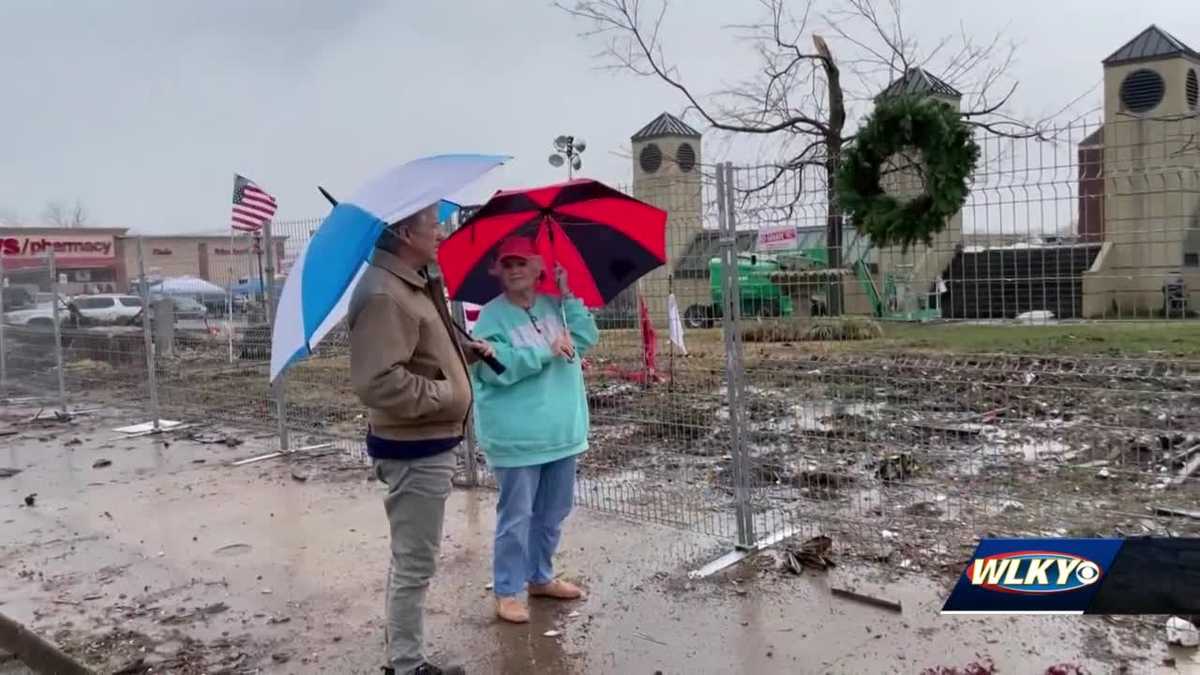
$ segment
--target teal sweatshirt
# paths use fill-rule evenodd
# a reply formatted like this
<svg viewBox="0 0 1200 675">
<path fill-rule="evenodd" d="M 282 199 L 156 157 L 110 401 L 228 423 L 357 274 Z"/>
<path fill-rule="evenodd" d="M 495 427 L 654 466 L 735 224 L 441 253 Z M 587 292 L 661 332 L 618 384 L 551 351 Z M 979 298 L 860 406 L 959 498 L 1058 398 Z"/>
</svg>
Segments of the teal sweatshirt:
<svg viewBox="0 0 1200 675">
<path fill-rule="evenodd" d="M 589 414 L 580 357 L 598 341 L 598 328 L 591 314 L 578 299 L 567 299 L 561 308 L 558 299 L 539 295 L 528 312 L 501 295 L 483 307 L 473 331 L 475 339 L 488 341 L 496 349 L 496 358 L 508 368 L 499 376 L 482 361 L 471 365 L 471 377 L 475 394 L 475 426 L 477 439 L 492 467 L 511 468 L 544 464 L 584 452 L 588 448 Z M 550 346 L 564 328 L 561 316 L 564 309 L 568 328 L 576 350 L 575 360 L 568 361 L 560 356 L 552 357 Z"/>
</svg>

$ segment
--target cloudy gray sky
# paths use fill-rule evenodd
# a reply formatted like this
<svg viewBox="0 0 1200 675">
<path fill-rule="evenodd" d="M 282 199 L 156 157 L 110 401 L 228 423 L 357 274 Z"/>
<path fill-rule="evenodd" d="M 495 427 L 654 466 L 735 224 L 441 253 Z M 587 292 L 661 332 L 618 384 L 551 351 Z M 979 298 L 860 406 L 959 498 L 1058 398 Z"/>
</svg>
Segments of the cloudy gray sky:
<svg viewBox="0 0 1200 675">
<path fill-rule="evenodd" d="M 380 168 L 424 154 L 464 151 L 510 153 L 517 158 L 465 197 L 478 198 L 497 188 L 552 182 L 563 176 L 545 161 L 556 134 L 573 132 L 588 139 L 584 174 L 617 184 L 629 180 L 628 135 L 663 110 L 682 110 L 681 98 L 658 82 L 596 69 L 597 42 L 576 35 L 587 27 L 541 0 L 341 1 L 0 0 L 0 129 L 4 129 L 0 170 L 0 213 L 37 222 L 47 200 L 83 200 L 94 223 L 158 232 L 212 231 L 226 226 L 233 171 L 249 176 L 279 197 L 282 218 L 321 216 L 328 209 L 313 187 L 318 182 L 343 195 Z M 1099 83 L 1101 59 L 1147 25 L 1155 22 L 1194 47 L 1200 47 L 1200 15 L 1193 0 L 1147 0 L 1142 2 L 1013 0 L 908 0 L 905 23 L 925 41 L 963 29 L 986 36 L 1002 28 L 1023 45 L 1010 73 L 1020 82 L 1015 111 L 1032 116 L 1042 115 Z M 753 0 L 690 0 L 673 4 L 664 30 L 670 57 L 697 91 L 714 91 L 754 68 L 754 54 L 723 25 L 756 19 L 760 6 Z M 708 161 L 739 150 L 727 144 L 709 143 Z M 1083 108 L 1099 103 L 1097 90 Z"/>
</svg>

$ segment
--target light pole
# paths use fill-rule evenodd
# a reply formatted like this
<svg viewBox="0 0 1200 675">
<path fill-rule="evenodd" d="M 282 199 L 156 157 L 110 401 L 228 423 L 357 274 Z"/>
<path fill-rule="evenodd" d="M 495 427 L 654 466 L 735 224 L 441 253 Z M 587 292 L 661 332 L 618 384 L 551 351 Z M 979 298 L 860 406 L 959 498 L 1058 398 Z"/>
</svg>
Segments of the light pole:
<svg viewBox="0 0 1200 675">
<path fill-rule="evenodd" d="M 566 135 L 559 135 L 554 141 L 555 152 L 550 155 L 548 159 L 551 166 L 560 167 L 565 164 L 568 169 L 568 180 L 573 179 L 573 172 L 582 169 L 582 161 L 580 156 L 586 149 L 586 143 L 582 138 Z"/>
</svg>

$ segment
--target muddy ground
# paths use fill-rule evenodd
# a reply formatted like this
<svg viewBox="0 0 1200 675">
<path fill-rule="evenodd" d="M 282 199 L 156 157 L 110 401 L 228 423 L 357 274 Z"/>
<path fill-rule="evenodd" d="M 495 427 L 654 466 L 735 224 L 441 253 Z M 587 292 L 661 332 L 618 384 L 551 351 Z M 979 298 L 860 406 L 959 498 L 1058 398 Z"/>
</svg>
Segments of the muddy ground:
<svg viewBox="0 0 1200 675">
<path fill-rule="evenodd" d="M 1188 516 L 1200 501 L 1200 473 L 1185 482 L 1175 480 L 1200 450 L 1200 362 L 1178 359 L 1095 356 L 978 356 L 925 350 L 847 349 L 843 345 L 746 343 L 738 431 L 746 448 L 745 473 L 760 535 L 814 524 L 846 534 L 837 540 L 845 553 L 954 575 L 979 535 L 1123 535 L 1200 533 L 1200 519 Z M 737 484 L 723 347 L 709 335 L 694 335 L 690 355 L 659 354 L 659 368 L 668 380 L 648 388 L 635 383 L 638 345 L 629 335 L 612 333 L 586 362 L 593 421 L 592 451 L 584 465 L 588 504 L 637 518 L 733 538 L 733 496 Z M 261 361 L 230 361 L 223 344 L 200 342 L 178 344 L 173 356 L 159 360 L 159 398 L 167 413 L 196 414 L 269 431 L 275 411 Z M 349 388 L 347 355 L 335 345 L 290 371 L 287 386 L 288 416 L 292 429 L 357 441 L 364 431 L 363 412 Z M 136 368 L 82 360 L 67 364 L 71 391 L 85 391 L 88 399 L 117 405 L 146 397 L 136 385 Z"/>
<path fill-rule="evenodd" d="M 126 438 L 111 429 L 143 420 L 140 411 L 105 408 L 67 422 L 29 422 L 36 408 L 10 404 L 0 410 L 0 465 L 11 470 L 0 481 L 0 612 L 27 624 L 102 672 L 247 673 L 368 673 L 378 668 L 382 646 L 382 589 L 388 553 L 380 490 L 361 461 L 337 451 L 231 467 L 230 461 L 268 452 L 271 442 L 235 427 L 202 426 L 159 437 Z M 775 555 L 765 554 L 713 578 L 691 581 L 686 572 L 728 549 L 717 539 L 580 509 L 569 524 L 558 562 L 559 572 L 586 585 L 589 599 L 571 605 L 536 604 L 530 626 L 502 626 L 493 621 L 487 588 L 494 493 L 456 490 L 449 504 L 440 573 L 430 593 L 428 628 L 432 653 L 464 662 L 478 673 L 899 673 L 1186 672 L 1186 653 L 1167 653 L 1156 618 L 1104 620 L 1061 617 L 940 617 L 945 584 L 894 564 L 864 565 L 834 552 L 837 568 L 797 576 L 781 570 Z M 901 602 L 900 614 L 830 596 L 831 585 Z M 20 672 L 19 666 L 0 657 L 0 672 Z"/>
<path fill-rule="evenodd" d="M 746 472 L 760 533 L 819 523 L 850 536 L 839 539 L 853 554 L 956 575 L 978 535 L 1083 536 L 1200 535 L 1200 518 L 1189 515 L 1200 501 L 1200 474 L 1180 481 L 1185 465 L 1200 452 L 1200 412 L 1197 373 L 1158 362 L 898 354 L 850 355 L 825 354 L 799 359 L 764 359 L 744 374 L 739 429 L 747 449 Z M 729 414 L 720 372 L 684 361 L 673 382 L 646 388 L 601 374 L 589 384 L 593 408 L 593 450 L 586 464 L 589 479 L 629 488 L 643 509 L 689 527 L 733 529 L 715 513 L 731 514 L 736 481 Z"/>
</svg>

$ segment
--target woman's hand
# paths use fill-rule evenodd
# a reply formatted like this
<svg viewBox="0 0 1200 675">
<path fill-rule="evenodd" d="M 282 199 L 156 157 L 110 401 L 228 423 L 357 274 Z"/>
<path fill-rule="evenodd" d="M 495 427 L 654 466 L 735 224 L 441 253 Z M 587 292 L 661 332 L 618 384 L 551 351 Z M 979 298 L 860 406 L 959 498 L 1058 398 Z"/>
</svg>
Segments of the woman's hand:
<svg viewBox="0 0 1200 675">
<path fill-rule="evenodd" d="M 568 360 L 574 359 L 575 355 L 575 349 L 572 340 L 568 334 L 563 334 L 554 340 L 551 346 L 551 350 L 554 356 L 560 356 Z"/>
<path fill-rule="evenodd" d="M 571 297 L 571 291 L 568 283 L 567 272 L 561 264 L 557 264 L 555 274 L 557 286 L 563 298 Z"/>
</svg>

